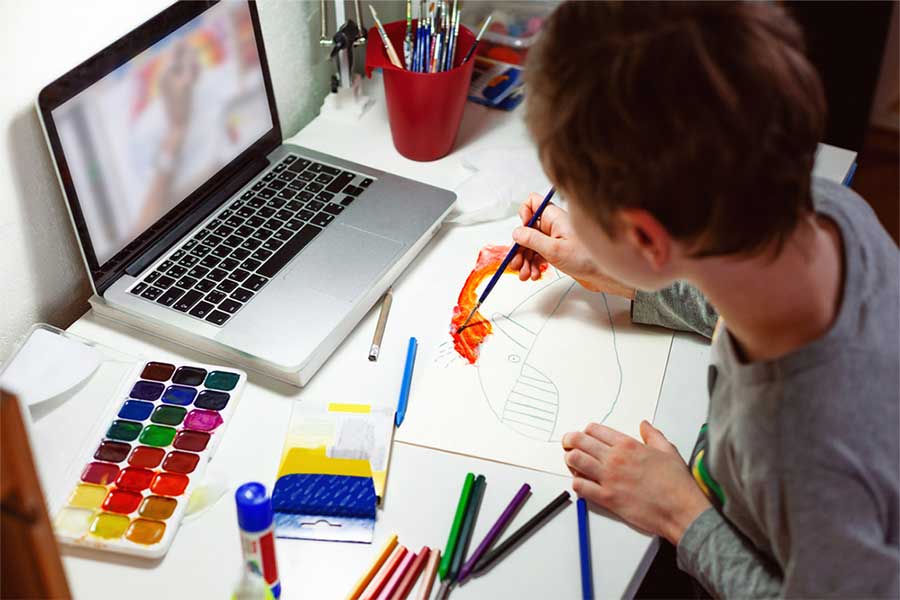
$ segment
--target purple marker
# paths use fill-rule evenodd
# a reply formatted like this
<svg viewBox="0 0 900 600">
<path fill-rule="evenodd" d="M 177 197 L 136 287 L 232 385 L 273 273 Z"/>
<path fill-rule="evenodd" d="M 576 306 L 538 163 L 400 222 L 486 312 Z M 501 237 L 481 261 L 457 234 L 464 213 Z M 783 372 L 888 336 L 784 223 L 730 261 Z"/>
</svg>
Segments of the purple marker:
<svg viewBox="0 0 900 600">
<path fill-rule="evenodd" d="M 526 499 L 530 491 L 530 485 L 525 482 L 521 487 L 484 538 L 472 555 L 462 568 L 458 577 L 457 583 L 463 582 L 471 573 L 480 559 L 493 543 L 501 534 Z"/>
</svg>

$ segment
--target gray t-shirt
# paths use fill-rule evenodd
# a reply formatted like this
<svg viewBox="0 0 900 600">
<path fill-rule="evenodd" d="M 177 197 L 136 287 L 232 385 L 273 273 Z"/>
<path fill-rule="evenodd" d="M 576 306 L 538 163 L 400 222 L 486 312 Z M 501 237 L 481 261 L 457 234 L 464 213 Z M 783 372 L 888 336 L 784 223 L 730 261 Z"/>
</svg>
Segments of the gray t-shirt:
<svg viewBox="0 0 900 600">
<path fill-rule="evenodd" d="M 900 316 L 900 253 L 864 200 L 849 189 L 825 180 L 813 179 L 813 197 L 817 212 L 835 221 L 842 235 L 845 261 L 842 303 L 835 323 L 823 337 L 777 360 L 744 364 L 737 356 L 726 325 L 713 343 L 709 379 L 710 401 L 704 465 L 720 496 L 717 508 L 708 509 L 689 526 L 678 546 L 678 566 L 696 578 L 712 595 L 729 597 L 776 596 L 900 597 Z M 717 315 L 699 293 L 683 283 L 662 292 L 638 294 L 633 307 L 634 321 L 710 334 Z"/>
</svg>

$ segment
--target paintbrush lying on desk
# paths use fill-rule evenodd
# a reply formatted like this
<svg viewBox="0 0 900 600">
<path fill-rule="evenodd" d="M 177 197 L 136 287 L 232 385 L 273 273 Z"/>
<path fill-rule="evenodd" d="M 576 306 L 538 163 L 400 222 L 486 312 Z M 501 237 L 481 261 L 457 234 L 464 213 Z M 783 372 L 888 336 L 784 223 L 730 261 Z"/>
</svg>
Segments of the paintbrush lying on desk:
<svg viewBox="0 0 900 600">
<path fill-rule="evenodd" d="M 516 255 L 520 248 L 519 243 L 514 243 L 506 256 L 494 274 L 483 292 L 463 323 L 457 330 L 457 334 L 461 332 L 468 324 L 472 317 L 486 299 L 502 275 L 514 256 Z M 527 224 L 527 227 L 534 227 L 555 193 L 555 189 L 551 187 L 544 199 Z"/>
</svg>

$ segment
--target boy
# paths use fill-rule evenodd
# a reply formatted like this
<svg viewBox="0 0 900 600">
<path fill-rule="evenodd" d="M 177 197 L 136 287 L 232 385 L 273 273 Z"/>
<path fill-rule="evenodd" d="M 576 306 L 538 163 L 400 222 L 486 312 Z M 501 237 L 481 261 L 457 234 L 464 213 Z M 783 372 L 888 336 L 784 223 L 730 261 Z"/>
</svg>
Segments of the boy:
<svg viewBox="0 0 900 600">
<path fill-rule="evenodd" d="M 562 439 L 576 492 L 638 528 L 667 538 L 677 548 L 678 564 L 715 596 L 899 596 L 900 578 L 900 434 L 898 251 L 863 200 L 847 188 L 810 177 L 817 143 L 822 133 L 825 109 L 820 79 L 804 56 L 801 31 L 775 3 L 570 3 L 558 7 L 529 56 L 526 120 L 549 178 L 569 201 L 570 216 L 559 207 L 548 207 L 537 229 L 518 228 L 512 237 L 526 249 L 513 264 L 523 278 L 539 276 L 541 262 L 548 261 L 589 287 L 633 298 L 633 321 L 695 331 L 713 338 L 709 417 L 688 468 L 663 434 L 644 421 L 639 441 L 595 423 Z M 530 217 L 541 199 L 533 196 L 521 209 L 523 221 Z"/>
</svg>

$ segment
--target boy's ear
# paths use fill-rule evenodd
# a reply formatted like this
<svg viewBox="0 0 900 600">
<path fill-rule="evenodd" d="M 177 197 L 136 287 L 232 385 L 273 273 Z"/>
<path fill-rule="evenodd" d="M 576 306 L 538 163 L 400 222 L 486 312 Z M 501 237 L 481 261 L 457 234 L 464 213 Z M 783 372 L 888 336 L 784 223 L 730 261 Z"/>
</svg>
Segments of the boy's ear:
<svg viewBox="0 0 900 600">
<path fill-rule="evenodd" d="M 655 217 L 644 209 L 619 209 L 618 219 L 620 231 L 627 243 L 657 272 L 664 270 L 668 264 L 672 254 L 672 237 L 666 229 Z"/>
</svg>

